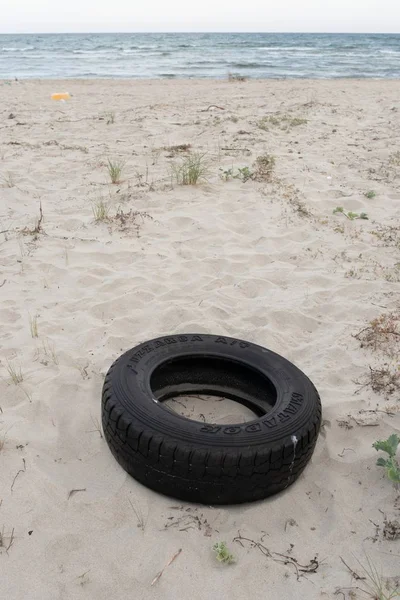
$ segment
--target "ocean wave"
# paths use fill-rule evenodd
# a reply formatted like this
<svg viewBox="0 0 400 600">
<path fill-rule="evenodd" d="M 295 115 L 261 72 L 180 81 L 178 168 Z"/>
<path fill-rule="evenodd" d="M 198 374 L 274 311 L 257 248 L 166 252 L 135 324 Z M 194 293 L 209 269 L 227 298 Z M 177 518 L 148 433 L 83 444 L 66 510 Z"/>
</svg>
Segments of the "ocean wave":
<svg viewBox="0 0 400 600">
<path fill-rule="evenodd" d="M 321 49 L 316 46 L 305 45 L 297 46 L 279 46 L 272 45 L 268 46 L 261 46 L 256 48 L 259 50 L 270 50 L 279 51 L 298 50 L 302 50 L 307 49 L 316 50 L 320 51 Z"/>
<path fill-rule="evenodd" d="M 227 66 L 229 66 L 235 68 L 263 68 L 268 65 L 266 63 L 254 62 L 242 62 L 228 63 L 227 61 Z"/>
<path fill-rule="evenodd" d="M 115 50 L 111 48 L 107 50 L 106 49 L 100 50 L 73 50 L 71 51 L 66 48 L 58 48 L 56 51 L 59 53 L 71 54 L 78 55 L 82 55 L 95 56 L 104 57 L 114 52 L 115 52 Z"/>
<path fill-rule="evenodd" d="M 33 47 L 26 47 L 22 48 L 16 47 L 3 47 L 2 46 L 1 51 L 6 52 L 24 52 L 34 50 L 37 48 Z"/>
<path fill-rule="evenodd" d="M 222 66 L 227 64 L 226 60 L 221 59 L 217 60 L 218 59 L 214 60 L 208 60 L 188 61 L 187 60 L 186 65 L 191 67 L 199 65 L 208 66 L 213 66 L 220 65 Z"/>
<path fill-rule="evenodd" d="M 115 46 L 108 44 L 102 44 L 94 46 L 92 50 L 110 50 L 114 48 L 115 48 Z"/>
<path fill-rule="evenodd" d="M 341 45 L 331 46 L 308 45 L 294 46 L 275 46 L 265 46 L 257 48 L 259 50 L 265 50 L 277 52 L 304 51 L 304 50 L 313 52 L 322 53 L 335 53 L 346 52 L 354 50 L 365 50 L 365 47 L 360 45 L 354 46 L 345 46 Z"/>
<path fill-rule="evenodd" d="M 399 50 L 387 49 L 379 49 L 379 52 L 383 54 L 396 55 L 400 55 L 400 47 Z"/>
</svg>

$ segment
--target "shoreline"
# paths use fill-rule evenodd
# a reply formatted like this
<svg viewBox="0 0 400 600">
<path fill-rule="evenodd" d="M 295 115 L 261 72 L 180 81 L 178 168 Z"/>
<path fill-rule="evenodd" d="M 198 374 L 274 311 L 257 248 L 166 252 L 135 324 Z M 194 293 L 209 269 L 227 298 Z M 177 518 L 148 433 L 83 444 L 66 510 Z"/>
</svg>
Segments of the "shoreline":
<svg viewBox="0 0 400 600">
<path fill-rule="evenodd" d="M 89 77 L 67 78 L 63 77 L 57 78 L 0 78 L 0 82 L 24 83 L 61 82 L 118 82 L 122 83 L 127 82 L 155 83 L 168 82 L 193 82 L 197 83 L 210 82 L 215 82 L 219 83 L 224 82 L 231 84 L 240 84 L 242 85 L 252 83 L 272 82 L 281 83 L 285 82 L 292 83 L 298 83 L 302 82 L 311 83 L 338 82 L 367 82 L 388 82 L 400 82 L 400 77 L 357 77 L 306 78 L 259 78 L 245 77 L 245 81 L 229 80 L 229 73 L 226 77 L 210 78 L 171 77 L 149 78 L 141 77 L 122 77 L 118 78 L 106 77 Z"/>
</svg>

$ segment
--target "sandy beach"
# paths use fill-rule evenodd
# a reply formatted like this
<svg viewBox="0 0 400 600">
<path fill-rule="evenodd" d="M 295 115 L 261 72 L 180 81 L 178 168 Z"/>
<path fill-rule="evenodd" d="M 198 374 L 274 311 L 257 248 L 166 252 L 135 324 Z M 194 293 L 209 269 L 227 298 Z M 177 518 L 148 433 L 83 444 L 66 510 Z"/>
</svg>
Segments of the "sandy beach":
<svg viewBox="0 0 400 600">
<path fill-rule="evenodd" d="M 400 81 L 347 80 L 325 81 L 86 81 L 0 81 L 0 595 L 9 600 L 147 599 L 275 599 L 366 598 L 363 567 L 370 559 L 391 589 L 400 584 L 400 494 L 377 465 L 373 442 L 400 431 L 399 335 L 400 329 Z M 232 507 L 189 506 L 150 491 L 125 474 L 111 454 L 99 428 L 101 389 L 107 369 L 118 355 L 142 341 L 163 335 L 188 332 L 213 333 L 241 338 L 265 346 L 291 360 L 311 378 L 321 395 L 324 422 L 314 456 L 299 480 L 282 494 L 261 502 Z M 191 156 L 199 157 L 204 171 L 196 185 L 180 185 L 181 165 Z M 211 546 L 224 540 L 237 559 L 230 566 L 217 563 Z M 230 410 L 216 405 L 212 417 L 232 421 Z M 109 162 L 123 168 L 116 184 L 110 183 Z M 51 93 L 67 91 L 73 96 L 68 102 L 51 101 Z M 206 412 L 203 406 L 188 404 L 184 410 L 189 417 Z M 181 552 L 152 587 L 154 578 L 181 548 Z"/>
</svg>

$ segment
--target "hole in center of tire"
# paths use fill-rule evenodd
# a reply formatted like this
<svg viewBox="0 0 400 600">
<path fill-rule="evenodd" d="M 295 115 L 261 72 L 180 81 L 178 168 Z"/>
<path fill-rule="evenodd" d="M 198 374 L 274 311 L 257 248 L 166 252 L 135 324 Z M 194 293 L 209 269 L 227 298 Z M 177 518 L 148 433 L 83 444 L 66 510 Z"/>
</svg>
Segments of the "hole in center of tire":
<svg viewBox="0 0 400 600">
<path fill-rule="evenodd" d="M 188 419 L 207 423 L 220 424 L 246 423 L 255 419 L 259 416 L 249 408 L 240 403 L 221 396 L 215 396 L 203 394 L 196 395 L 189 394 L 167 399 L 164 403 L 169 409 Z"/>
<path fill-rule="evenodd" d="M 155 368 L 150 377 L 150 385 L 152 393 L 158 402 L 162 402 L 171 410 L 189 419 L 209 423 L 235 424 L 251 421 L 268 413 L 274 407 L 277 397 L 277 392 L 271 380 L 262 372 L 249 363 L 216 355 L 199 355 L 191 354 L 165 360 Z"/>
</svg>

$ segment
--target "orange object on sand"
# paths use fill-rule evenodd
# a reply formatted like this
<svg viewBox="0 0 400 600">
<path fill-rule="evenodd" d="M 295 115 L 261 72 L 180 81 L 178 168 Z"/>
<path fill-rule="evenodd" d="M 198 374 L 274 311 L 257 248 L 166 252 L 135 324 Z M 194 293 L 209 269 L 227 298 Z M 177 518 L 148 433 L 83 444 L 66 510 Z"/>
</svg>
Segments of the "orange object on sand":
<svg viewBox="0 0 400 600">
<path fill-rule="evenodd" d="M 71 97 L 69 93 L 67 92 L 63 92 L 61 93 L 54 93 L 51 95 L 51 99 L 54 100 L 69 100 Z"/>
</svg>

